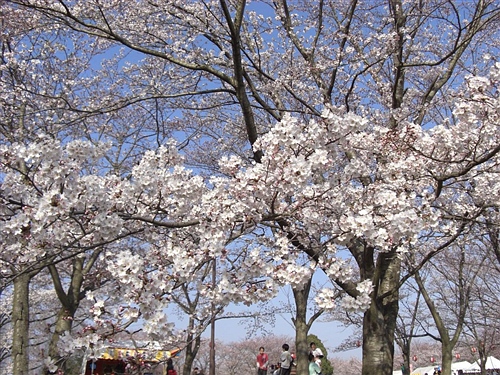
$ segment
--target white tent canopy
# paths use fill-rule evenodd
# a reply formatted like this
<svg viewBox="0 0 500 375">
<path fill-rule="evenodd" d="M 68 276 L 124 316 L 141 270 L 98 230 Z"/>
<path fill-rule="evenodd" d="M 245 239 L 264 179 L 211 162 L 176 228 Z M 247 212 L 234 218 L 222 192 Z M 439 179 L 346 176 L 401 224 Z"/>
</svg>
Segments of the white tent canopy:
<svg viewBox="0 0 500 375">
<path fill-rule="evenodd" d="M 434 366 L 420 367 L 411 372 L 411 375 L 433 375 L 435 370 L 436 369 L 440 367 L 441 366 L 436 365 Z M 451 368 L 452 370 L 452 374 L 458 374 L 459 369 L 465 372 L 465 371 L 471 367 L 470 363 L 466 361 L 461 362 L 453 363 L 452 364 Z"/>
<path fill-rule="evenodd" d="M 486 367 L 485 365 L 486 370 L 500 369 L 500 360 L 492 356 L 488 357 L 487 356 L 486 363 Z M 480 364 L 479 360 L 475 362 L 471 365 L 473 366 L 479 370 L 480 369 L 479 362 Z"/>
<path fill-rule="evenodd" d="M 461 361 L 459 362 L 455 362 L 451 364 L 452 375 L 453 374 L 458 374 L 458 371 L 461 370 L 465 372 L 471 371 L 471 369 L 474 365 L 467 361 Z M 424 375 L 427 373 L 428 375 L 432 375 L 433 374 L 435 369 L 441 366 L 437 365 L 433 365 L 435 366 L 421 367 L 417 368 L 413 371 L 412 371 L 411 375 Z M 479 365 L 477 368 L 479 369 Z"/>
<path fill-rule="evenodd" d="M 411 372 L 411 375 L 424 375 L 426 374 L 431 375 L 433 374 L 435 369 L 440 366 L 435 365 L 433 366 L 421 367 L 417 368 Z"/>
<path fill-rule="evenodd" d="M 486 367 L 485 365 L 486 370 L 500 370 L 500 360 L 499 360 L 492 356 L 491 356 L 486 359 Z M 467 370 L 467 372 L 480 372 L 480 368 L 479 361 L 480 360 L 473 362 Z"/>
<path fill-rule="evenodd" d="M 452 374 L 457 374 L 460 369 L 465 373 L 476 372 L 480 372 L 480 367 L 477 361 L 472 363 L 465 361 L 451 363 Z M 433 366 L 421 367 L 414 369 L 411 373 L 411 375 L 426 375 L 424 374 L 432 375 L 435 369 L 439 367 L 437 364 Z M 500 369 L 500 361 L 494 357 L 491 356 L 487 358 L 486 365 L 486 370 Z M 401 375 L 402 372 L 399 369 L 398 371 L 394 371 L 393 375 Z"/>
<path fill-rule="evenodd" d="M 491 356 L 487 358 L 486 365 L 486 369 L 489 370 L 496 369 L 500 369 L 500 360 L 492 356 Z"/>
<path fill-rule="evenodd" d="M 470 362 L 466 361 L 462 361 L 460 362 L 455 362 L 451 364 L 451 369 L 455 371 L 462 370 L 464 371 L 470 368 L 472 365 Z"/>
<path fill-rule="evenodd" d="M 467 372 L 480 372 L 480 367 L 478 363 L 477 362 L 473 362 L 469 368 L 468 367 Z"/>
</svg>

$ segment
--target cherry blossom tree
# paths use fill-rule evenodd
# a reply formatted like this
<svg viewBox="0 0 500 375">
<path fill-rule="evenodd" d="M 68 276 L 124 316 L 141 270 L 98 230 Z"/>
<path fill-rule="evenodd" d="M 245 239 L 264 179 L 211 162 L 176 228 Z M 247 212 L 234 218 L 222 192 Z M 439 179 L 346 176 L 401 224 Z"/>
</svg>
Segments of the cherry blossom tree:
<svg viewBox="0 0 500 375">
<path fill-rule="evenodd" d="M 235 312 L 226 311 L 227 303 L 221 303 L 215 304 L 211 298 L 206 298 L 205 288 L 213 283 L 213 262 L 209 262 L 203 266 L 201 270 L 197 274 L 197 279 L 190 282 L 183 283 L 169 294 L 168 297 L 172 302 L 172 307 L 179 312 L 179 318 L 188 320 L 184 330 L 185 334 L 184 340 L 177 345 L 183 349 L 181 355 L 184 361 L 182 371 L 183 375 L 191 375 L 193 366 L 202 344 L 202 335 L 208 328 L 216 330 L 219 321 L 237 319 L 239 323 L 244 324 L 247 332 L 247 336 L 254 336 L 264 334 L 267 332 L 264 325 L 273 325 L 276 311 L 263 303 Z"/>
<path fill-rule="evenodd" d="M 139 299 L 147 330 L 171 333 L 165 326 L 161 298 L 177 282 L 191 279 L 199 265 L 216 258 L 229 260 L 216 285 L 204 291 L 217 302 L 235 301 L 249 303 L 272 297 L 278 285 L 287 284 L 299 288 L 319 269 L 347 294 L 341 308 L 364 311 L 363 336 L 363 373 L 391 374 L 399 287 L 408 275 L 401 275 L 401 258 L 417 249 L 423 255 L 416 260 L 413 272 L 455 240 L 471 221 L 481 220 L 487 206 L 497 206 L 498 136 L 498 7 L 494 1 L 431 1 L 418 3 L 398 1 L 243 1 L 142 1 L 132 4 L 126 1 L 94 2 L 20 0 L 4 2 L 5 11 L 44 26 L 55 57 L 71 43 L 74 61 L 97 62 L 89 51 L 115 53 L 92 78 L 75 70 L 74 79 L 61 81 L 60 90 L 47 95 L 51 116 L 43 117 L 50 125 L 65 117 L 90 134 L 111 134 L 115 125 L 132 140 L 147 136 L 164 145 L 163 128 L 182 140 L 149 150 L 137 165 L 130 163 L 130 173 L 103 177 L 96 166 L 88 180 L 57 167 L 57 163 L 44 162 L 58 177 L 66 174 L 86 190 L 74 189 L 76 198 L 68 207 L 92 207 L 80 217 L 70 217 L 81 225 L 75 229 L 60 219 L 63 237 L 83 232 L 82 243 L 86 250 L 122 235 L 124 222 L 140 227 L 143 242 L 157 246 L 150 259 L 165 260 L 154 264 L 133 254 L 107 258 L 131 308 Z M 53 193 L 45 179 L 40 181 L 47 192 L 39 202 L 47 218 L 62 204 L 50 205 Z M 322 308 L 334 308 L 332 290 L 326 289 L 316 295 Z M 176 150 L 182 148 L 187 163 L 215 173 L 188 172 Z M 4 243 L 15 244 L 23 224 L 10 221 L 12 235 Z M 29 246 L 29 257 L 49 259 L 38 246 Z M 143 154 L 134 142 L 119 151 Z M 78 151 L 70 147 L 69 155 L 92 152 L 84 143 Z M 98 321 L 104 301 L 96 298 L 95 316 Z M 27 153 L 15 143 L 9 151 L 14 155 Z M 22 206 L 14 197 L 4 193 L 8 204 Z M 13 256 L 27 251 L 14 246 L 8 249 Z M 52 249 L 68 248 L 65 241 L 51 244 Z M 4 155 L 3 168 L 12 168 L 13 162 Z M 38 49 L 35 38 L 25 49 Z M 31 175 L 17 170 L 8 177 Z M 24 191 L 20 180 L 12 192 Z M 32 240 L 41 245 L 45 236 Z"/>
<path fill-rule="evenodd" d="M 334 374 L 343 375 L 348 375 L 353 374 L 353 375 L 362 373 L 362 364 L 360 359 L 354 358 L 345 359 L 343 358 L 332 358 L 331 362 L 334 369 Z"/>
<path fill-rule="evenodd" d="M 84 59 L 79 59 L 77 55 L 83 51 L 93 58 L 99 58 L 99 48 L 87 48 L 84 41 L 70 43 L 62 33 L 52 32 L 51 27 L 37 22 L 38 18 L 32 17 L 29 22 L 19 22 L 23 17 L 14 9 L 4 7 L 2 17 L 5 32 L 2 37 L 2 48 L 1 82 L 4 94 L 2 105 L 2 141 L 13 146 L 10 151 L 16 154 L 15 147 L 33 141 L 38 143 L 41 133 L 55 138 L 64 138 L 84 136 L 100 147 L 107 148 L 108 152 L 100 154 L 100 161 L 92 165 L 87 163 L 86 168 L 99 168 L 101 175 L 106 168 L 121 173 L 139 151 L 131 152 L 133 142 L 128 141 L 132 136 L 123 136 L 124 131 L 116 132 L 112 149 L 96 142 L 99 138 L 123 127 L 115 125 L 96 130 L 104 123 L 95 112 L 74 110 L 78 103 L 91 99 L 84 95 L 86 84 L 78 78 L 81 71 L 89 71 L 91 62 Z M 27 367 L 29 306 L 26 284 L 46 266 L 50 269 L 54 286 L 61 304 L 51 343 L 45 352 L 57 362 L 59 337 L 71 329 L 78 308 L 86 290 L 92 290 L 104 280 L 96 280 L 98 272 L 92 267 L 107 241 L 91 241 L 93 245 L 86 247 L 78 243 L 59 245 L 57 250 L 43 252 L 39 255 L 28 254 L 25 248 L 25 258 L 18 258 L 18 264 L 11 260 L 17 258 L 13 252 L 4 253 L 3 264 L 9 266 L 2 270 L 2 288 L 12 281 L 16 285 L 22 282 L 24 287 L 17 286 L 13 306 L 23 301 L 22 308 L 13 309 L 13 322 L 22 328 L 15 329 L 13 358 L 21 357 L 20 362 Z M 62 185 L 58 186 L 57 178 L 50 180 L 51 173 L 46 173 L 50 193 L 37 183 L 35 175 L 40 170 L 21 157 L 18 165 L 3 164 L 2 172 L 7 174 L 20 170 L 28 187 L 32 186 L 35 200 L 45 193 L 55 207 L 58 203 L 58 196 L 67 192 Z M 10 191 L 4 191 L 5 219 L 19 214 L 28 214 L 21 201 L 16 205 Z M 52 146 L 45 150 L 41 148 L 36 152 L 50 165 L 48 151 Z M 61 55 L 51 59 L 56 49 Z M 71 203 L 63 209 L 75 210 Z M 16 317 L 16 311 L 24 312 L 22 317 Z M 64 44 L 57 44 L 57 37 L 62 38 Z M 48 248 L 53 244 L 47 241 L 43 247 Z M 29 223 L 31 219 L 29 213 L 24 221 Z M 63 179 L 70 176 L 62 171 Z M 76 211 L 65 213 L 71 217 Z M 65 164 L 64 159 L 55 163 Z M 105 122 L 114 123 L 108 117 Z M 158 141 L 160 133 L 153 137 Z M 32 213 L 39 216 L 44 215 L 38 212 Z M 141 147 L 136 140 L 136 149 Z M 70 267 L 74 272 L 65 272 Z M 52 169 L 56 175 L 60 170 Z M 69 229 L 70 237 L 75 234 Z M 17 241 L 14 237 L 8 241 Z M 37 363 L 30 358 L 30 363 Z M 32 236 L 28 231 L 25 235 Z"/>
<path fill-rule="evenodd" d="M 12 279 L 14 284 L 12 317 L 14 334 L 13 351 L 14 371 L 27 372 L 27 360 L 29 312 L 28 292 L 30 280 L 45 267 L 49 266 L 58 260 L 77 256 L 92 248 L 106 243 L 108 234 L 115 237 L 123 226 L 115 224 L 117 219 L 106 214 L 112 212 L 108 206 L 102 216 L 97 212 L 94 198 L 100 196 L 101 203 L 109 202 L 104 195 L 100 195 L 98 187 L 100 183 L 93 177 L 79 176 L 81 169 L 76 158 L 80 152 L 83 159 L 91 158 L 93 153 L 92 148 L 81 147 L 81 144 L 68 144 L 63 150 L 50 139 L 43 139 L 27 147 L 17 144 L 2 147 L 2 164 L 5 175 L 2 184 L 2 210 L 5 218 L 2 222 L 2 238 L 5 250 L 2 256 L 2 275 L 4 279 Z M 103 223 L 103 232 L 94 229 L 93 220 L 106 222 L 110 227 Z M 80 198 L 85 194 L 84 190 L 97 195 L 86 203 Z M 75 147 L 76 153 L 71 152 L 71 147 Z"/>
</svg>

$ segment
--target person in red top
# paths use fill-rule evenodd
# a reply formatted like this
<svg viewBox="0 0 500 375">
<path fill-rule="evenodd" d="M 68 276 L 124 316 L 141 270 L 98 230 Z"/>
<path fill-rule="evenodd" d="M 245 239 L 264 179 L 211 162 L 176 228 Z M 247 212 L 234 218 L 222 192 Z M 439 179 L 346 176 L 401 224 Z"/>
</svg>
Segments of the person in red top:
<svg viewBox="0 0 500 375">
<path fill-rule="evenodd" d="M 259 353 L 257 356 L 257 361 L 258 375 L 266 375 L 267 373 L 268 359 L 268 354 L 263 351 L 265 351 L 264 347 L 260 347 L 259 349 Z"/>
</svg>

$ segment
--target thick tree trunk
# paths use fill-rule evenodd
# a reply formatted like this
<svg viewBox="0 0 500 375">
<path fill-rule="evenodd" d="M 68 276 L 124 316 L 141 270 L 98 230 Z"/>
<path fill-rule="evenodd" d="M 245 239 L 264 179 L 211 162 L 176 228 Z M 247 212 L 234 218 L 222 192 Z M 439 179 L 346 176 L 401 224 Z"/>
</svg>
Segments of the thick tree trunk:
<svg viewBox="0 0 500 375">
<path fill-rule="evenodd" d="M 393 343 L 394 335 L 394 329 L 389 318 L 392 314 L 386 315 L 386 307 L 373 303 L 370 309 L 366 311 L 364 315 L 363 334 L 363 366 L 362 375 L 370 375 L 374 374 L 381 375 L 391 375 L 393 371 L 394 345 Z"/>
<path fill-rule="evenodd" d="M 305 284 L 303 289 L 292 288 L 293 290 L 294 298 L 296 306 L 296 315 L 293 321 L 296 332 L 295 339 L 297 371 L 297 375 L 308 374 L 308 368 L 309 364 L 308 359 L 309 348 L 307 340 L 307 336 L 309 331 L 310 325 L 307 321 L 307 304 L 312 280 L 312 276 L 306 284 Z"/>
<path fill-rule="evenodd" d="M 14 284 L 13 307 L 12 313 L 13 335 L 12 349 L 13 375 L 28 375 L 29 365 L 28 346 L 29 348 L 29 286 L 31 278 L 30 274 L 22 274 L 14 279 Z"/>
<path fill-rule="evenodd" d="M 444 375 L 450 375 L 452 374 L 451 367 L 453 357 L 452 353 L 454 345 L 449 342 L 443 342 L 442 345 L 442 351 L 441 356 L 442 354 L 441 367 L 441 374 Z"/>
<path fill-rule="evenodd" d="M 382 253 L 377 260 L 377 265 L 373 276 L 374 290 L 372 294 L 372 299 L 370 307 L 364 314 L 363 329 L 363 356 L 362 375 L 392 375 L 393 369 L 395 331 L 398 312 L 398 298 L 399 294 L 397 288 L 399 281 L 401 262 L 395 253 Z"/>
</svg>

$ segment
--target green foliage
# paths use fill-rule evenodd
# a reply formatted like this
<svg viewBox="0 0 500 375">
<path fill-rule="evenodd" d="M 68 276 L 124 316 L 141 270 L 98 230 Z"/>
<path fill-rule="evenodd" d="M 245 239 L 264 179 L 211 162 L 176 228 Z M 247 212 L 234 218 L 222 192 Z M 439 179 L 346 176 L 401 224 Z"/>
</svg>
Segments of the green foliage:
<svg viewBox="0 0 500 375">
<path fill-rule="evenodd" d="M 308 345 L 312 342 L 314 342 L 318 348 L 320 348 L 324 356 L 321 361 L 321 365 L 322 375 L 332 375 L 333 373 L 333 367 L 331 363 L 328 359 L 328 353 L 325 347 L 322 342 L 317 336 L 313 334 L 309 334 L 307 337 Z"/>
</svg>

